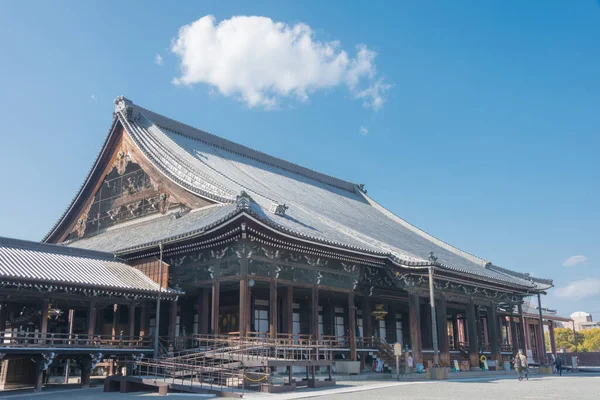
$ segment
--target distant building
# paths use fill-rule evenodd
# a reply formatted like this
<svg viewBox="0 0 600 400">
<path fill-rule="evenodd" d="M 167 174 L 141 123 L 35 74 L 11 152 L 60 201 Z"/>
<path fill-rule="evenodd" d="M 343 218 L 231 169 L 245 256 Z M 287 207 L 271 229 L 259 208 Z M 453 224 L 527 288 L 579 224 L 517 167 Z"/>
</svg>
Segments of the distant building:
<svg viewBox="0 0 600 400">
<path fill-rule="evenodd" d="M 581 330 L 587 330 L 591 329 L 600 328 L 600 322 L 586 322 L 579 325 L 581 326 Z"/>
<path fill-rule="evenodd" d="M 570 318 L 574 321 L 575 329 L 576 331 L 580 331 L 584 329 L 592 329 L 588 327 L 589 323 L 593 323 L 593 320 L 591 314 L 581 311 L 571 314 Z M 599 327 L 600 325 L 596 323 L 593 327 Z"/>
</svg>

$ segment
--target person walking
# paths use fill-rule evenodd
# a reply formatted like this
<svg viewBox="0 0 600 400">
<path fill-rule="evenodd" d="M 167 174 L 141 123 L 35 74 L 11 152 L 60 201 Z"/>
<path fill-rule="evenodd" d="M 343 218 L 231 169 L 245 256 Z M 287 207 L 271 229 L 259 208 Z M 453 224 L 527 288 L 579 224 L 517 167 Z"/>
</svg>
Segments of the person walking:
<svg viewBox="0 0 600 400">
<path fill-rule="evenodd" d="M 517 378 L 520 382 L 522 379 L 522 366 L 521 361 L 520 354 L 517 354 L 514 359 L 513 362 L 515 370 L 517 374 Z"/>
<path fill-rule="evenodd" d="M 556 369 L 559 376 L 562 376 L 562 361 L 560 357 L 556 357 L 555 362 Z"/>
<path fill-rule="evenodd" d="M 522 377 L 523 375 L 527 381 L 528 379 L 528 362 L 527 357 L 523 354 L 522 350 L 519 350 L 519 357 L 521 361 Z"/>
</svg>

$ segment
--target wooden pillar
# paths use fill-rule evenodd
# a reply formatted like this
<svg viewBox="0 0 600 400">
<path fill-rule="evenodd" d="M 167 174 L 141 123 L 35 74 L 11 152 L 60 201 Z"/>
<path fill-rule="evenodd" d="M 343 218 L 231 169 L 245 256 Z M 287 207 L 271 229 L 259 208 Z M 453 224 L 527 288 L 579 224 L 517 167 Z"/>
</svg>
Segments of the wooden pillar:
<svg viewBox="0 0 600 400">
<path fill-rule="evenodd" d="M 114 304 L 113 307 L 113 315 L 111 333 L 113 342 L 115 339 L 116 341 L 117 331 L 116 333 L 117 328 L 117 324 L 118 316 L 119 309 L 117 304 Z"/>
<path fill-rule="evenodd" d="M 293 333 L 293 287 L 288 285 L 287 290 L 286 300 L 287 326 L 286 332 L 290 335 L 294 334 Z"/>
<path fill-rule="evenodd" d="M 128 305 L 129 316 L 128 319 L 128 335 L 131 339 L 135 334 L 135 321 L 136 305 L 132 303 Z"/>
<path fill-rule="evenodd" d="M 200 296 L 201 302 L 198 313 L 199 329 L 201 334 L 209 334 L 209 327 L 211 324 L 209 321 L 209 317 L 210 313 L 209 308 L 210 290 L 207 288 L 203 288 Z"/>
<path fill-rule="evenodd" d="M 459 328 L 458 315 L 455 314 L 452 319 L 453 329 L 453 350 L 459 350 Z"/>
<path fill-rule="evenodd" d="M 246 331 L 247 333 L 251 332 L 255 330 L 255 328 L 252 323 L 252 319 L 254 310 L 253 303 L 252 291 L 252 287 L 248 286 L 247 294 L 246 309 Z"/>
<path fill-rule="evenodd" d="M 554 327 L 554 323 L 553 321 L 549 321 L 549 338 L 551 349 L 552 354 L 553 354 L 555 358 L 557 355 L 555 338 Z"/>
<path fill-rule="evenodd" d="M 372 320 L 372 316 L 371 299 L 366 296 L 363 299 L 362 309 L 363 327 L 363 337 L 373 337 Z"/>
<path fill-rule="evenodd" d="M 538 360 L 541 364 L 546 362 L 546 354 L 544 353 L 543 332 L 543 325 L 540 320 L 540 324 L 537 327 L 536 332 L 535 330 L 536 335 L 537 349 L 537 354 Z"/>
<path fill-rule="evenodd" d="M 143 338 L 144 337 L 148 334 L 148 324 L 149 320 L 148 315 L 148 303 L 144 301 L 141 305 L 140 322 L 140 329 L 139 336 Z"/>
<path fill-rule="evenodd" d="M 437 297 L 437 308 L 436 312 L 438 333 L 438 340 L 440 355 L 440 364 L 443 366 L 450 366 L 450 356 L 449 349 L 447 314 L 447 306 L 445 297 L 442 293 L 438 292 Z"/>
<path fill-rule="evenodd" d="M 519 301 L 518 306 L 518 313 L 520 324 L 520 329 L 519 333 L 521 338 L 520 343 L 523 354 L 527 355 L 527 334 L 526 323 L 525 319 L 523 315 L 522 305 Z M 516 349 L 517 352 L 520 349 Z"/>
<path fill-rule="evenodd" d="M 36 360 L 35 363 L 35 373 L 34 392 L 40 392 L 42 391 L 43 381 L 43 376 L 45 369 L 45 364 L 43 360 Z"/>
<path fill-rule="evenodd" d="M 356 310 L 354 298 L 354 292 L 350 291 L 348 294 L 349 324 L 349 330 L 350 352 L 350 356 L 352 361 L 357 361 L 357 353 L 356 322 Z"/>
<path fill-rule="evenodd" d="M 385 317 L 386 331 L 386 336 L 385 340 L 389 343 L 393 343 L 397 342 L 396 335 L 396 315 L 394 307 L 391 302 L 388 302 L 387 307 L 388 312 Z"/>
<path fill-rule="evenodd" d="M 518 347 L 517 332 L 517 330 L 512 315 L 508 317 L 508 324 L 510 332 L 510 340 L 512 348 L 512 352 L 515 353 Z"/>
<path fill-rule="evenodd" d="M 248 280 L 245 276 L 240 279 L 239 305 L 239 333 L 240 337 L 246 337 L 248 333 L 247 328 L 248 324 L 247 322 L 249 318 L 248 311 L 249 306 L 248 301 L 249 296 L 248 293 Z"/>
<path fill-rule="evenodd" d="M 523 351 L 526 356 L 528 356 L 528 352 L 525 350 L 529 349 L 533 350 L 531 339 L 530 325 L 528 319 L 529 318 L 523 318 L 524 324 L 523 322 L 525 339 L 524 343 L 524 347 Z"/>
<path fill-rule="evenodd" d="M 87 331 L 88 335 L 92 336 L 95 334 L 96 312 L 96 305 L 95 301 L 91 301 L 88 303 L 87 322 L 88 322 Z M 91 341 L 94 338 L 90 338 Z"/>
<path fill-rule="evenodd" d="M 278 306 L 277 289 L 277 282 L 275 279 L 271 279 L 270 284 L 270 305 L 269 310 L 270 326 L 269 324 L 270 332 L 270 337 L 274 339 L 277 338 L 277 332 L 278 320 L 277 322 L 278 313 L 277 304 Z"/>
<path fill-rule="evenodd" d="M 422 347 L 429 350 L 433 349 L 433 345 L 432 341 L 433 337 L 432 332 L 431 307 L 427 306 L 420 309 L 421 313 L 421 325 L 422 323 L 421 329 Z M 426 304 L 430 304 L 429 299 Z"/>
<path fill-rule="evenodd" d="M 468 349 L 470 365 L 475 368 L 479 367 L 479 345 L 478 340 L 479 336 L 477 330 L 477 321 L 478 317 L 477 313 L 477 309 L 472 299 L 471 298 L 467 306 L 467 321 L 468 329 L 469 345 Z"/>
<path fill-rule="evenodd" d="M 318 319 L 319 313 L 319 290 L 318 286 L 313 286 L 312 290 L 311 313 L 311 326 L 312 328 L 311 333 L 315 341 L 319 339 L 319 317 Z"/>
<path fill-rule="evenodd" d="M 423 362 L 422 353 L 421 330 L 420 298 L 418 292 L 409 293 L 409 309 L 410 331 L 412 354 L 414 364 L 421 363 Z"/>
<path fill-rule="evenodd" d="M 85 356 L 78 362 L 81 373 L 81 382 L 82 388 L 89 388 L 90 384 L 91 366 L 91 360 L 89 356 Z"/>
<path fill-rule="evenodd" d="M 177 325 L 178 307 L 178 302 L 173 299 L 171 302 L 170 306 L 169 317 L 169 338 L 172 340 L 176 338 L 179 332 L 177 331 L 178 327 Z"/>
<path fill-rule="evenodd" d="M 48 323 L 49 303 L 49 299 L 43 299 L 41 303 L 41 321 L 40 332 L 43 334 L 47 333 L 48 327 Z"/>
<path fill-rule="evenodd" d="M 499 328 L 499 321 L 497 313 L 497 304 L 492 302 L 492 304 L 488 307 L 487 312 L 487 319 L 488 337 L 490 345 L 491 356 L 492 360 L 496 360 L 496 370 L 499 370 L 502 362 L 501 349 L 501 334 Z"/>
<path fill-rule="evenodd" d="M 2 303 L 1 305 L 0 303 L 0 333 L 0 340 L 4 335 L 5 330 L 6 332 L 6 323 L 8 316 L 7 304 L 6 303 Z"/>
<path fill-rule="evenodd" d="M 219 305 L 220 283 L 217 279 L 213 282 L 212 293 L 212 307 L 211 330 L 214 335 L 219 335 Z"/>
</svg>

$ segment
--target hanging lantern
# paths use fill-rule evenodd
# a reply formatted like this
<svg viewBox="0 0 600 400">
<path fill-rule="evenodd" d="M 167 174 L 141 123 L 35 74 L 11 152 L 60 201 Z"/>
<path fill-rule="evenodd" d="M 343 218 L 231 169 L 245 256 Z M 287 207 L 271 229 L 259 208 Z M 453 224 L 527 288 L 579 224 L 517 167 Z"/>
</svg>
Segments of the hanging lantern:
<svg viewBox="0 0 600 400">
<path fill-rule="evenodd" d="M 372 315 L 378 320 L 384 320 L 385 316 L 389 313 L 388 312 L 384 310 L 384 304 L 377 304 L 375 305 L 375 309 L 376 310 L 372 311 Z"/>
</svg>

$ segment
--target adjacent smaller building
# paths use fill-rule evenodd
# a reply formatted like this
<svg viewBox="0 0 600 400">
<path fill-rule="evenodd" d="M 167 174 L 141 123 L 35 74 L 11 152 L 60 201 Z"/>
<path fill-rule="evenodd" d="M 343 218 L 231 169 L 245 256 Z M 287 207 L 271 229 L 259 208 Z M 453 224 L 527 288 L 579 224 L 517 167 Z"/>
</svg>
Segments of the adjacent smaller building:
<svg viewBox="0 0 600 400">
<path fill-rule="evenodd" d="M 109 253 L 0 237 L 0 374 L 0 390 L 33 384 L 37 390 L 41 389 L 44 373 L 51 365 L 64 364 L 68 360 L 76 360 L 74 367 L 81 371 L 81 384 L 86 385 L 91 371 L 101 359 L 152 351 L 153 320 L 149 317 L 148 308 L 155 304 L 159 291 L 165 300 L 176 300 L 181 293 L 176 290 L 168 289 L 166 277 L 160 290 L 158 274 L 151 272 L 145 264 L 131 266 Z"/>
</svg>

